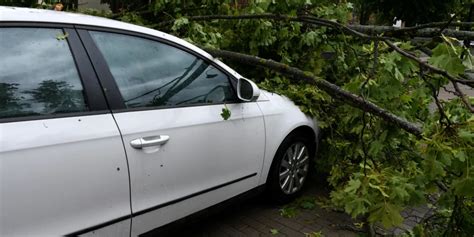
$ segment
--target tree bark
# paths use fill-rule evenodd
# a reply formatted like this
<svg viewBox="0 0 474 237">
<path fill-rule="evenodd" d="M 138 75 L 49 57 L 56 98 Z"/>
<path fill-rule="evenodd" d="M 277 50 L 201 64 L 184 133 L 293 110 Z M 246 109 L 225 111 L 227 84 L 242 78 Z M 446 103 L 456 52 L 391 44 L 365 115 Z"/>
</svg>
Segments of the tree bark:
<svg viewBox="0 0 474 237">
<path fill-rule="evenodd" d="M 384 35 L 392 37 L 432 37 L 440 35 L 439 29 L 445 27 L 448 22 L 436 22 L 410 27 L 401 28 L 390 26 L 360 25 L 345 25 L 332 21 L 310 16 L 303 15 L 301 16 L 295 16 L 272 14 L 247 14 L 243 15 L 214 15 L 192 16 L 185 16 L 188 20 L 199 21 L 224 20 L 255 19 L 264 19 L 284 21 L 289 21 L 307 23 L 323 26 L 334 27 L 336 24 L 360 33 L 368 35 L 378 35 L 383 33 Z M 454 37 L 460 40 L 474 40 L 474 32 L 465 30 L 461 31 L 449 29 L 445 29 L 442 33 L 447 36 Z M 448 24 L 451 26 L 474 27 L 474 22 L 453 22 Z M 175 23 L 174 20 L 166 21 L 154 25 L 154 27 L 159 27 Z"/>
<path fill-rule="evenodd" d="M 391 123 L 420 138 L 422 132 L 421 128 L 417 125 L 406 120 L 380 107 L 373 103 L 368 101 L 361 97 L 346 91 L 336 85 L 312 75 L 297 68 L 291 67 L 285 64 L 279 63 L 272 60 L 263 59 L 258 57 L 224 50 L 210 49 L 204 49 L 215 57 L 227 58 L 227 59 L 250 65 L 255 65 L 267 68 L 284 74 L 291 75 L 290 79 L 297 80 L 301 80 L 305 82 L 316 86 L 327 93 L 334 98 L 342 101 L 352 106 L 377 116 L 387 122 Z"/>
<path fill-rule="evenodd" d="M 399 38 L 397 37 L 435 37 L 440 35 L 440 29 L 432 27 L 426 28 L 421 28 L 407 27 L 408 29 L 401 28 L 390 26 L 385 26 L 363 25 L 348 25 L 349 28 L 357 31 L 363 33 L 371 35 L 376 34 L 383 34 L 386 36 Z M 444 29 L 441 34 L 463 40 L 474 40 L 474 32 L 462 30 Z M 464 25 L 469 25 L 468 23 Z"/>
</svg>

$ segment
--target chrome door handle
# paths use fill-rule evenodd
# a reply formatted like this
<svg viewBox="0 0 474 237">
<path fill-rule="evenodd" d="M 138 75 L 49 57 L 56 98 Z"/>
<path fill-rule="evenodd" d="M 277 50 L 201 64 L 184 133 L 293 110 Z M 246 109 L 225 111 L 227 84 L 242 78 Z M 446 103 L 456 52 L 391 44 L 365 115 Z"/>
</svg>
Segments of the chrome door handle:
<svg viewBox="0 0 474 237">
<path fill-rule="evenodd" d="M 141 149 L 145 147 L 156 146 L 164 144 L 169 140 L 169 136 L 165 135 L 158 135 L 160 136 L 156 136 L 144 137 L 132 140 L 130 143 L 131 146 L 136 149 Z"/>
</svg>

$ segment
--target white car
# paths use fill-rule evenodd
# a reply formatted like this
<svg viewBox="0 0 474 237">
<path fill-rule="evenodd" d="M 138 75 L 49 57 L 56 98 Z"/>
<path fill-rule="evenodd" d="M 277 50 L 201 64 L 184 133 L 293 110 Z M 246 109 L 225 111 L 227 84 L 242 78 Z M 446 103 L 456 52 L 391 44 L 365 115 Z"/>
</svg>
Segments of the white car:
<svg viewBox="0 0 474 237">
<path fill-rule="evenodd" d="M 104 18 L 61 12 L 22 8 L 0 7 L 0 236 L 50 235 L 80 235 L 137 236 L 237 196 L 265 187 L 273 199 L 281 201 L 294 197 L 303 187 L 317 143 L 318 131 L 316 121 L 304 114 L 287 98 L 258 89 L 256 85 L 201 49 L 173 36 L 151 29 Z M 227 120 L 220 114 L 227 109 L 232 113 Z"/>
</svg>

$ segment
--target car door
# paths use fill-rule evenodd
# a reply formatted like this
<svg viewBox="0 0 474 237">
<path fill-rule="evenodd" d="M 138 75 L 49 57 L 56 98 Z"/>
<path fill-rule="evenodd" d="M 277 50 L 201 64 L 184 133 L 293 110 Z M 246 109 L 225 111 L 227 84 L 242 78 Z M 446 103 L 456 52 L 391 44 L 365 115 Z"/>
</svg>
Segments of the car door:
<svg viewBox="0 0 474 237">
<path fill-rule="evenodd" d="M 125 154 L 119 131 L 107 107 L 97 79 L 88 60 L 77 35 L 71 26 L 64 28 L 52 24 L 0 23 L 0 195 L 0 236 L 53 236 L 82 234 L 112 224 L 103 230 L 114 236 L 129 236 L 131 211 L 130 206 L 128 170 Z"/>
<path fill-rule="evenodd" d="M 94 59 L 104 84 L 109 84 L 108 92 L 110 103 L 115 103 L 116 108 L 113 113 L 122 135 L 127 153 L 130 169 L 133 220 L 132 235 L 140 234 L 246 191 L 256 186 L 262 165 L 265 140 L 263 116 L 257 104 L 253 102 L 243 103 L 238 101 L 230 76 L 207 59 L 181 46 L 152 37 L 123 32 L 119 33 L 81 30 L 80 35 Z M 108 79 L 113 80 L 118 92 L 114 99 L 113 87 Z M 228 110 L 231 114 L 227 120 L 220 114 Z"/>
</svg>

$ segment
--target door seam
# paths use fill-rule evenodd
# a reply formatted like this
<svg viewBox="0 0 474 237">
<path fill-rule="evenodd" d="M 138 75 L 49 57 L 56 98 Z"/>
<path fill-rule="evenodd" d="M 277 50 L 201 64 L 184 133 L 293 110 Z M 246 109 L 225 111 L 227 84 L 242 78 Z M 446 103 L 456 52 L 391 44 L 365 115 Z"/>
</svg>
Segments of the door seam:
<svg viewBox="0 0 474 237">
<path fill-rule="evenodd" d="M 101 90 L 104 94 L 104 96 L 109 112 L 113 119 L 120 136 L 120 139 L 122 143 L 122 148 L 123 148 L 126 160 L 127 168 L 128 179 L 129 197 L 129 202 L 130 212 L 129 217 L 130 221 L 129 232 L 129 236 L 131 236 L 132 230 L 132 224 L 133 220 L 132 215 L 132 198 L 131 181 L 131 177 L 129 163 L 128 155 L 126 149 L 125 144 L 122 133 L 109 104 L 107 97 L 104 92 L 104 88 L 97 72 L 96 67 L 90 57 L 89 52 L 86 47 L 81 36 L 77 30 L 76 25 L 74 25 L 74 29 L 89 60 L 91 64 L 99 84 L 101 88 Z"/>
</svg>

